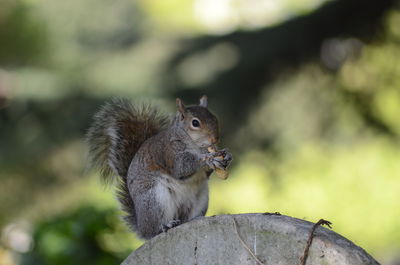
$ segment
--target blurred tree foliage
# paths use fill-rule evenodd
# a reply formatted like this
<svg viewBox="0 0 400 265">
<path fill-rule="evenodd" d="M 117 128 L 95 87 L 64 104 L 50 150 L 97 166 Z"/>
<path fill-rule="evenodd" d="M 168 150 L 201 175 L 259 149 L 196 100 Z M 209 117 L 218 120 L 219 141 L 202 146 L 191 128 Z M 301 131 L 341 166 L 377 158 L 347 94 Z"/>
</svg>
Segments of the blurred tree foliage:
<svg viewBox="0 0 400 265">
<path fill-rule="evenodd" d="M 248 117 L 253 114 L 254 106 L 263 103 L 259 96 L 269 88 L 266 84 L 273 82 L 281 73 L 289 70 L 294 72 L 297 67 L 309 62 L 320 62 L 321 52 L 327 52 L 326 56 L 337 57 L 342 61 L 328 63 L 327 70 L 336 71 L 346 59 L 351 59 L 351 49 L 357 51 L 360 45 L 350 43 L 347 51 L 342 55 L 335 49 L 341 49 L 340 39 L 355 38 L 359 41 L 368 42 L 377 38 L 382 38 L 382 17 L 395 2 L 390 0 L 380 1 L 330 1 L 309 15 L 301 16 L 275 26 L 252 31 L 241 31 L 221 36 L 202 36 L 190 40 L 185 43 L 185 47 L 178 52 L 166 69 L 167 87 L 173 97 L 178 96 L 193 99 L 207 91 L 211 98 L 218 102 L 224 102 L 224 105 L 214 104 L 218 110 L 224 116 L 225 128 L 230 131 L 235 131 L 243 125 Z M 359 107 L 359 111 L 368 121 L 370 125 L 389 132 L 388 128 L 369 112 L 371 108 L 361 95 L 353 93 L 353 103 Z M 338 39 L 336 46 L 326 51 L 321 51 L 321 47 L 331 39 Z M 195 68 L 193 72 L 195 76 L 189 76 L 190 68 Z M 224 100 L 229 94 L 229 100 Z"/>
<path fill-rule="evenodd" d="M 314 220 L 322 217 L 334 222 L 336 230 L 380 257 L 389 257 L 400 250 L 400 211 L 396 204 L 400 198 L 399 167 L 396 162 L 399 155 L 400 75 L 397 59 L 400 55 L 400 13 L 394 0 L 372 1 L 348 0 L 328 1 L 311 12 L 296 16 L 273 25 L 221 35 L 202 34 L 193 17 L 186 13 L 168 22 L 169 16 L 179 12 L 179 1 L 173 0 L 158 6 L 156 1 L 100 1 L 6 0 L 0 2 L 0 170 L 0 228 L 20 218 L 34 223 L 34 249 L 25 256 L 27 264 L 74 264 L 87 263 L 82 256 L 72 254 L 79 249 L 85 249 L 93 263 L 118 263 L 129 249 L 140 244 L 134 239 L 123 239 L 113 247 L 102 245 L 114 242 L 124 233 L 116 219 L 117 211 L 92 208 L 73 209 L 84 201 L 92 205 L 106 205 L 117 208 L 111 192 L 103 190 L 84 177 L 87 163 L 83 138 L 93 114 L 105 100 L 112 96 L 123 96 L 143 100 L 149 99 L 167 111 L 173 110 L 173 97 L 180 96 L 187 102 L 197 102 L 199 95 L 206 94 L 210 97 L 210 106 L 220 116 L 224 145 L 233 149 L 235 159 L 231 178 L 225 182 L 212 180 L 209 214 L 261 211 L 277 211 Z M 187 32 L 169 29 L 183 20 L 193 27 Z"/>
<path fill-rule="evenodd" d="M 34 14 L 30 6 L 23 1 L 19 0 L 4 0 L 0 2 L 0 35 L 1 39 L 0 46 L 0 63 L 3 65 L 17 65 L 37 63 L 44 61 L 49 44 L 47 32 L 42 19 Z"/>
<path fill-rule="evenodd" d="M 21 264 L 32 265 L 46 265 L 57 264 L 61 265 L 74 264 L 118 264 L 130 253 L 129 242 L 129 235 L 122 225 L 120 221 L 116 216 L 115 209 L 101 210 L 88 206 L 89 207 L 82 207 L 68 214 L 64 214 L 47 220 L 43 220 L 35 229 L 33 236 L 34 244 L 33 248 L 26 254 L 22 258 Z"/>
</svg>

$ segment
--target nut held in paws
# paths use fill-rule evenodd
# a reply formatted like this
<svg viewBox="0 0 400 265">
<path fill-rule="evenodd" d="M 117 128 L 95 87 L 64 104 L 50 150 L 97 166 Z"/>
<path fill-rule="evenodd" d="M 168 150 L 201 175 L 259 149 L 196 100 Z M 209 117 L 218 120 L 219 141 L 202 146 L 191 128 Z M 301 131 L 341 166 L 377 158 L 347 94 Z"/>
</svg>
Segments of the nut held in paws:
<svg viewBox="0 0 400 265">
<path fill-rule="evenodd" d="M 229 174 L 228 170 L 224 169 L 226 170 L 220 168 L 216 168 L 215 171 L 217 176 L 222 179 L 224 180 L 228 178 Z M 208 146 L 208 152 L 213 153 L 211 152 L 216 152 L 216 149 L 214 147 L 210 146 L 209 148 Z M 219 158 L 223 159 L 225 157 L 221 156 Z"/>
</svg>

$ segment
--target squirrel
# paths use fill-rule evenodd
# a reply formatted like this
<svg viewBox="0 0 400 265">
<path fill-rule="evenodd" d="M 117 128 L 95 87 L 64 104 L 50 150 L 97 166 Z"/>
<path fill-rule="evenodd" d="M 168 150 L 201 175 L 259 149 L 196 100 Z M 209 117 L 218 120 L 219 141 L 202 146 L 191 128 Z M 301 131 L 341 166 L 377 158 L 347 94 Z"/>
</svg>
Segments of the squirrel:
<svg viewBox="0 0 400 265">
<path fill-rule="evenodd" d="M 87 133 L 87 140 L 93 167 L 99 169 L 103 178 L 107 182 L 112 182 L 115 176 L 118 181 L 116 195 L 122 209 L 126 214 L 123 218 L 127 225 L 142 238 L 149 239 L 180 224 L 205 215 L 208 208 L 208 178 L 215 169 L 227 169 L 232 159 L 232 155 L 225 149 L 213 152 L 206 151 L 210 146 L 215 147 L 219 140 L 219 133 L 218 120 L 208 109 L 207 96 L 202 96 L 198 105 L 185 106 L 179 98 L 176 99 L 177 113 L 171 120 L 156 108 L 149 105 L 134 105 L 127 99 L 114 99 L 107 103 L 94 115 L 93 122 Z"/>
</svg>

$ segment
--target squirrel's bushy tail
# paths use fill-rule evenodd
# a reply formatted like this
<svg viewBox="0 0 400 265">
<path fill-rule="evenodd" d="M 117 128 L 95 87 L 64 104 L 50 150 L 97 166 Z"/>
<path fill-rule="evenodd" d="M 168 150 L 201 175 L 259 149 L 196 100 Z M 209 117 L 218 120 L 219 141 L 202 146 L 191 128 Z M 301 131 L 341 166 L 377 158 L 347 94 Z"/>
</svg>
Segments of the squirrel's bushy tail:
<svg viewBox="0 0 400 265">
<path fill-rule="evenodd" d="M 133 157 L 143 142 L 156 134 L 166 126 L 168 121 L 167 117 L 161 115 L 157 109 L 148 105 L 134 106 L 129 100 L 123 99 L 113 99 L 102 107 L 94 116 L 93 122 L 87 134 L 87 139 L 89 146 L 89 154 L 91 158 L 92 166 L 100 170 L 103 180 L 107 182 L 111 181 L 116 174 L 122 178 L 126 178 L 129 166 Z"/>
<path fill-rule="evenodd" d="M 168 123 L 168 117 L 161 115 L 156 108 L 143 104 L 139 106 L 134 106 L 129 100 L 123 99 L 114 99 L 107 103 L 95 114 L 93 122 L 87 134 L 87 141 L 89 145 L 89 154 L 91 158 L 92 166 L 100 170 L 103 180 L 107 183 L 112 182 L 115 175 L 119 176 L 117 196 L 122 205 L 122 209 L 130 215 L 134 209 L 133 201 L 130 197 L 127 182 L 127 174 L 131 161 L 143 142 L 165 128 Z M 131 221 L 125 220 L 131 225 Z M 131 216 L 126 216 L 127 220 Z"/>
</svg>

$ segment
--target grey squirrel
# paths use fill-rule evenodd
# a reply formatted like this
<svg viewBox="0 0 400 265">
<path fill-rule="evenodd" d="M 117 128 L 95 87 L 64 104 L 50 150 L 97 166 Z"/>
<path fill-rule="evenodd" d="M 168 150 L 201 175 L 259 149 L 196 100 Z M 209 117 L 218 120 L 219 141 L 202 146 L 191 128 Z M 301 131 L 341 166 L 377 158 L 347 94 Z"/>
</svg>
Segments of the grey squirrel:
<svg viewBox="0 0 400 265">
<path fill-rule="evenodd" d="M 148 239 L 175 226 L 200 216 L 204 216 L 208 208 L 208 178 L 215 169 L 227 169 L 233 157 L 228 151 L 224 150 L 210 152 L 206 149 L 211 146 L 215 147 L 219 140 L 219 133 L 218 120 L 208 109 L 207 97 L 203 96 L 198 105 L 185 106 L 180 99 L 176 99 L 177 113 L 170 121 L 155 108 L 148 105 L 135 106 L 130 101 L 122 99 L 115 99 L 105 104 L 94 116 L 94 120 L 87 134 L 87 138 L 92 165 L 100 170 L 101 174 L 105 181 L 112 181 L 115 175 L 118 176 L 117 197 L 123 211 L 127 214 L 123 218 L 129 227 L 144 239 Z"/>
</svg>

